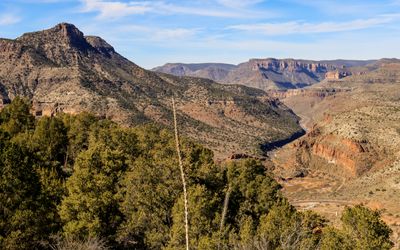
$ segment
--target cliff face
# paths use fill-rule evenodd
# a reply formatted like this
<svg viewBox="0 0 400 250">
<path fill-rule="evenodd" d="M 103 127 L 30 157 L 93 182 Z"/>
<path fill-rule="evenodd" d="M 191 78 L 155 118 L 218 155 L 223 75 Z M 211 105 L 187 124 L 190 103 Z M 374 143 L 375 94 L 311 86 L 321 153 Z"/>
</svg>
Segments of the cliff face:
<svg viewBox="0 0 400 250">
<path fill-rule="evenodd" d="M 325 73 L 329 71 L 329 70 L 333 70 L 337 68 L 336 66 L 325 63 L 321 63 L 313 61 L 296 60 L 290 59 L 284 59 L 280 60 L 276 59 L 253 59 L 249 61 L 249 63 L 254 71 L 261 70 L 282 71 L 286 71 L 294 73 L 295 72 L 305 72 L 303 71 L 311 72 L 316 74 Z"/>
<path fill-rule="evenodd" d="M 201 142 L 212 149 L 221 157 L 238 152 L 257 154 L 260 144 L 289 137 L 301 129 L 298 123 L 298 118 L 285 105 L 267 96 L 264 92 L 242 86 L 231 86 L 218 84 L 210 80 L 186 77 L 179 77 L 145 70 L 118 54 L 110 44 L 98 37 L 86 36 L 73 25 L 64 23 L 47 30 L 25 34 L 14 40 L 0 39 L 0 108 L 16 96 L 25 96 L 32 101 L 35 116 L 55 115 L 59 112 L 74 113 L 89 111 L 126 125 L 154 122 L 164 126 L 171 126 L 171 97 L 176 99 L 181 129 L 184 134 Z M 216 101 L 227 105 L 211 105 L 207 103 Z"/>
<path fill-rule="evenodd" d="M 181 76 L 191 76 L 207 78 L 226 84 L 240 84 L 265 90 L 280 90 L 301 88 L 315 84 L 327 78 L 334 79 L 340 79 L 351 74 L 347 69 L 348 67 L 361 66 L 365 65 L 374 61 L 349 61 L 345 60 L 323 61 L 298 60 L 294 59 L 278 59 L 268 58 L 266 59 L 252 59 L 247 62 L 238 65 L 214 64 L 167 64 L 153 69 L 153 71 L 161 72 Z"/>
<path fill-rule="evenodd" d="M 301 89 L 279 90 L 273 90 L 267 91 L 268 95 L 272 97 L 280 99 L 284 99 L 297 96 L 300 97 L 313 97 L 324 98 L 329 96 L 333 96 L 339 93 L 352 91 L 349 89 L 330 88 L 324 89 L 312 89 L 308 88 L 306 89 Z"/>
<path fill-rule="evenodd" d="M 312 161 L 317 162 L 320 158 L 332 168 L 336 168 L 334 172 L 341 172 L 341 176 L 354 177 L 360 176 L 369 171 L 372 167 L 379 159 L 377 151 L 371 144 L 366 141 L 359 141 L 352 139 L 346 138 L 333 134 L 322 134 L 319 130 L 319 128 L 315 128 L 306 135 L 306 136 L 295 142 L 291 146 L 297 153 L 299 161 L 298 164 L 303 166 L 312 165 Z"/>
<path fill-rule="evenodd" d="M 221 82 L 229 84 L 243 84 L 247 86 L 258 88 L 263 90 L 280 89 L 291 89 L 300 88 L 314 84 L 324 79 L 326 72 L 337 69 L 336 66 L 325 63 L 321 63 L 313 61 L 309 61 L 289 59 L 284 59 L 280 60 L 276 59 L 253 59 L 245 63 L 239 64 L 237 68 L 231 70 L 225 78 L 221 79 Z"/>
</svg>

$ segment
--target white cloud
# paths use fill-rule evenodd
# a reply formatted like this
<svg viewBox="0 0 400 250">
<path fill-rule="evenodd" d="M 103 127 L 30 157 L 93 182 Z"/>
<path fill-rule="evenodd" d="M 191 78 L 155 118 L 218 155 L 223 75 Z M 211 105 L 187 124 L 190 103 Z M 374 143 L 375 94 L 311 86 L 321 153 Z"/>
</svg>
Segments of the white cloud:
<svg viewBox="0 0 400 250">
<path fill-rule="evenodd" d="M 152 10 L 152 7 L 145 3 L 135 2 L 126 3 L 124 2 L 116 2 L 97 0 L 82 0 L 84 6 L 82 12 L 91 12 L 95 11 L 100 13 L 99 17 L 104 18 L 115 18 L 135 14 L 143 14 Z"/>
<path fill-rule="evenodd" d="M 181 5 L 169 4 L 161 2 L 159 2 L 154 4 L 154 9 L 158 9 L 158 13 L 159 12 L 167 14 L 175 14 L 173 13 L 182 14 L 197 15 L 201 16 L 220 17 L 240 17 L 244 14 L 241 13 L 222 10 L 218 10 L 211 8 L 203 8 L 195 6 L 193 7 L 185 6 Z"/>
<path fill-rule="evenodd" d="M 197 33 L 197 30 L 195 29 L 191 29 L 177 28 L 175 29 L 167 29 L 157 30 L 154 34 L 154 39 L 165 40 L 173 40 L 186 39 L 193 36 Z"/>
<path fill-rule="evenodd" d="M 22 3 L 39 4 L 55 3 L 66 2 L 71 2 L 74 0 L 14 0 Z"/>
<path fill-rule="evenodd" d="M 312 11 L 317 11 L 331 17 L 337 18 L 340 16 L 344 17 L 347 16 L 359 17 L 364 16 L 368 16 L 380 13 L 380 14 L 384 13 L 388 11 L 393 11 L 393 7 L 396 7 L 400 5 L 400 0 L 383 0 L 375 1 L 367 0 L 369 1 L 361 0 L 321 0 L 283 0 L 286 2 L 291 3 L 295 5 L 302 5 L 308 8 Z"/>
<path fill-rule="evenodd" d="M 116 27 L 106 34 L 104 34 L 108 37 L 112 37 L 113 40 L 118 39 L 120 34 L 124 34 L 124 38 L 120 38 L 120 40 L 145 41 L 150 42 L 157 42 L 165 43 L 169 41 L 176 41 L 189 40 L 196 36 L 202 29 L 196 28 L 162 28 L 145 26 L 137 25 L 124 25 L 122 26 Z M 100 33 L 101 31 L 94 29 L 90 30 L 91 33 Z M 128 38 L 133 37 L 135 38 Z"/>
<path fill-rule="evenodd" d="M 152 28 L 143 26 L 135 25 L 130 25 L 128 26 L 124 26 L 119 29 L 117 29 L 122 31 L 123 32 L 130 32 L 141 33 L 145 35 L 147 37 L 142 37 L 147 40 L 158 41 L 175 40 L 188 39 L 192 37 L 198 33 L 200 29 L 173 28 L 166 29 L 162 29 L 153 27 Z"/>
<path fill-rule="evenodd" d="M 265 0 L 217 0 L 217 4 L 218 3 L 224 6 L 231 8 L 241 8 L 257 4 L 262 2 Z"/>
<path fill-rule="evenodd" d="M 108 18 L 117 18 L 132 15 L 151 13 L 163 14 L 167 15 L 176 14 L 183 14 L 204 16 L 217 17 L 237 17 L 244 16 L 244 14 L 240 12 L 236 12 L 217 9 L 199 7 L 199 6 L 180 5 L 168 3 L 164 1 L 133 1 L 129 2 L 96 0 L 80 0 L 83 4 L 82 12 L 99 12 L 99 18 L 105 19 Z"/>
<path fill-rule="evenodd" d="M 279 23 L 269 23 L 251 24 L 247 24 L 230 26 L 227 28 L 244 31 L 257 32 L 272 36 L 277 35 L 303 34 L 320 33 L 327 33 L 347 31 L 360 30 L 378 26 L 381 25 L 390 23 L 394 21 L 400 17 L 396 14 L 389 14 L 387 15 L 382 15 L 376 18 L 364 19 L 359 19 L 346 22 L 333 22 L 311 23 L 299 21 L 294 21 Z"/>
<path fill-rule="evenodd" d="M 0 26 L 10 25 L 13 24 L 17 23 L 21 21 L 21 18 L 13 14 L 2 14 L 4 15 L 0 15 Z"/>
</svg>

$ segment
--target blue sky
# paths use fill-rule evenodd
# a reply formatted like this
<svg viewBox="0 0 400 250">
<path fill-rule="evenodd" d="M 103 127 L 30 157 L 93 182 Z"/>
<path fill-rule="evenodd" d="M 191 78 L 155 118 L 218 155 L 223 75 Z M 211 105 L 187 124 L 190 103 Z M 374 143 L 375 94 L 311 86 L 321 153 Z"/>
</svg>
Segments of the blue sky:
<svg viewBox="0 0 400 250">
<path fill-rule="evenodd" d="M 147 69 L 169 62 L 223 62 L 235 64 L 246 61 L 250 58 L 263 58 L 267 57 L 317 59 L 373 59 L 387 57 L 400 57 L 400 0 L 250 0 L 81 0 L 0 0 L 0 37 L 15 38 L 26 32 L 49 28 L 60 22 L 71 22 L 87 35 L 98 35 L 108 41 L 119 53 Z"/>
</svg>

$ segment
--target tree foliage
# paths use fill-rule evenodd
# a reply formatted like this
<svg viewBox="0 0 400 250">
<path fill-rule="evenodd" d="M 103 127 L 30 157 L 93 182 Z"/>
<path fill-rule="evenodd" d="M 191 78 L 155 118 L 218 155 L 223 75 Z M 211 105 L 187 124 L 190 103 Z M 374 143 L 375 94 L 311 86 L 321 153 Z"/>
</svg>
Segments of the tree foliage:
<svg viewBox="0 0 400 250">
<path fill-rule="evenodd" d="M 183 193 L 173 134 L 170 130 L 148 125 L 131 128 L 124 128 L 108 120 L 84 113 L 75 116 L 64 114 L 54 117 L 45 117 L 35 120 L 30 113 L 30 104 L 22 99 L 17 98 L 0 113 L 0 249 L 108 249 L 185 249 L 185 233 Z M 297 211 L 281 194 L 279 185 L 261 162 L 251 159 L 215 164 L 212 151 L 184 138 L 181 146 L 183 163 L 187 184 L 191 249 L 243 249 L 248 250 L 271 249 L 389 249 L 394 245 L 390 241 L 391 229 L 380 219 L 380 213 L 361 206 L 346 209 L 342 215 L 343 228 L 327 227 L 327 221 L 315 213 Z"/>
</svg>

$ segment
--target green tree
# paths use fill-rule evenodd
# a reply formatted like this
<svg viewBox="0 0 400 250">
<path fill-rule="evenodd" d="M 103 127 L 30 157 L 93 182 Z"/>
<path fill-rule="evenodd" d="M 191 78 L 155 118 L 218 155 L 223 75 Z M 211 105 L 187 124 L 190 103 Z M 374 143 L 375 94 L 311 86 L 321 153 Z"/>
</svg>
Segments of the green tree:
<svg viewBox="0 0 400 250">
<path fill-rule="evenodd" d="M 69 194 L 63 199 L 60 208 L 60 215 L 64 223 L 64 231 L 66 235 L 74 237 L 108 237 L 112 238 L 122 218 L 118 207 L 119 199 L 117 195 L 118 183 L 127 166 L 125 156 L 119 152 L 111 150 L 102 146 L 92 146 L 86 151 L 81 153 L 75 163 L 74 168 L 74 173 L 67 181 L 66 186 Z"/>
<path fill-rule="evenodd" d="M 28 100 L 23 99 L 19 97 L 17 97 L 0 112 L 0 120 L 1 128 L 6 132 L 12 135 L 15 135 L 21 132 L 33 129 L 35 120 L 34 116 L 30 114 L 30 110 L 31 106 Z"/>
<path fill-rule="evenodd" d="M 179 193 L 179 181 L 176 177 L 177 172 L 172 169 L 169 169 L 165 162 L 159 162 L 155 163 L 141 157 L 135 161 L 134 166 L 125 177 L 124 198 L 122 205 L 122 209 L 126 219 L 119 232 L 119 239 L 124 245 L 138 248 L 159 249 L 168 242 L 172 223 L 171 212 L 174 202 Z"/>
<path fill-rule="evenodd" d="M 138 136 L 140 155 L 132 164 L 124 179 L 124 187 L 121 191 L 124 197 L 122 207 L 126 220 L 121 227 L 119 233 L 121 242 L 133 248 L 159 249 L 168 245 L 176 247 L 180 247 L 181 230 L 183 219 L 182 186 L 173 135 L 168 131 L 149 126 L 135 129 Z M 190 192 L 193 192 L 193 199 L 189 197 L 190 201 L 189 208 L 193 216 L 190 216 L 192 220 L 198 220 L 207 225 L 212 224 L 213 216 L 203 212 L 208 210 L 204 207 L 216 207 L 213 202 L 202 204 L 197 202 L 221 197 L 219 192 L 223 186 L 223 171 L 214 165 L 212 152 L 196 144 L 182 140 L 182 152 L 185 171 Z M 208 231 L 200 228 L 209 228 L 202 224 L 190 222 L 195 225 L 192 231 L 194 240 L 193 244 L 206 244 L 209 235 Z M 201 188 L 207 194 L 211 195 L 206 198 L 201 196 L 197 188 Z M 214 209 L 214 215 L 220 213 L 219 209 Z M 217 204 L 221 206 L 222 201 Z"/>
<path fill-rule="evenodd" d="M 250 216 L 253 222 L 254 231 L 257 227 L 261 216 L 267 214 L 274 205 L 282 200 L 282 197 L 279 191 L 281 187 L 266 171 L 265 167 L 260 162 L 253 160 L 242 160 L 244 161 L 233 162 L 227 165 L 227 181 L 231 188 L 231 192 L 226 222 L 239 230 L 243 218 Z"/>
<path fill-rule="evenodd" d="M 264 215 L 261 219 L 260 225 L 258 229 L 258 241 L 264 248 L 279 249 L 316 249 L 320 243 L 323 229 L 326 225 L 326 220 L 320 216 L 310 211 L 303 212 L 299 212 L 291 205 L 286 201 L 274 206 L 267 215 Z"/>
<path fill-rule="evenodd" d="M 66 152 L 66 162 L 64 171 L 72 172 L 71 166 L 74 164 L 74 160 L 76 159 L 80 152 L 87 150 L 89 146 L 89 135 L 91 131 L 91 127 L 96 125 L 99 121 L 93 114 L 88 113 L 84 112 L 76 115 L 62 114 L 60 118 L 62 119 L 65 126 L 67 130 L 68 146 Z"/>
<path fill-rule="evenodd" d="M 295 208 L 286 201 L 283 201 L 282 203 L 274 205 L 269 212 L 263 215 L 260 220 L 260 224 L 258 228 L 258 236 L 259 240 L 262 244 L 267 246 L 272 249 L 277 249 L 282 246 L 282 241 L 287 242 L 289 237 L 291 239 L 297 236 L 292 234 L 298 232 L 293 232 L 293 227 L 299 227 L 297 216 Z"/>
<path fill-rule="evenodd" d="M 91 130 L 89 136 L 89 149 L 80 153 L 75 161 L 73 174 L 67 181 L 66 185 L 68 193 L 66 197 L 64 198 L 60 207 L 60 215 L 64 223 L 64 230 L 65 234 L 70 236 L 91 237 L 106 237 L 113 242 L 116 236 L 115 233 L 122 220 L 122 214 L 119 206 L 121 199 L 119 192 L 120 187 L 125 172 L 133 160 L 137 153 L 137 144 L 136 134 L 130 130 L 120 128 L 113 123 L 107 122 L 98 125 L 96 128 Z"/>
<path fill-rule="evenodd" d="M 370 209 L 361 205 L 357 205 L 354 207 L 349 207 L 345 209 L 342 215 L 341 219 L 343 223 L 343 229 L 345 233 L 349 235 L 356 246 L 356 249 L 374 250 L 383 249 L 392 249 L 393 244 L 390 240 L 390 236 L 392 232 L 388 225 L 384 223 L 381 219 L 379 211 Z"/>
<path fill-rule="evenodd" d="M 27 151 L 15 144 L 1 142 L 0 175 L 0 249 L 34 249 L 38 248 L 39 241 L 46 237 L 46 222 L 42 216 L 44 207 L 42 207 L 40 184 L 39 179 L 33 167 L 32 156 Z M 0 132 L 1 135 L 4 139 L 4 133 Z"/>
<path fill-rule="evenodd" d="M 55 167 L 61 174 L 61 168 L 65 161 L 65 156 L 68 143 L 67 136 L 67 131 L 61 119 L 54 117 L 43 117 L 37 121 L 33 135 L 31 140 L 35 151 L 37 155 L 44 164 L 49 167 Z"/>
<path fill-rule="evenodd" d="M 350 238 L 349 235 L 346 234 L 341 230 L 332 227 L 328 227 L 323 230 L 323 232 L 320 247 L 321 250 L 351 250 L 355 249 L 355 245 L 354 247 L 353 242 Z"/>
<path fill-rule="evenodd" d="M 190 228 L 189 234 L 190 246 L 195 249 L 216 249 L 218 242 L 218 238 L 216 238 L 219 227 L 221 206 L 223 201 L 219 195 L 212 190 L 209 190 L 206 186 L 197 184 L 189 187 L 188 194 L 189 212 L 190 218 L 189 222 Z M 167 249 L 185 249 L 184 212 L 183 198 L 179 197 L 176 202 L 172 211 L 173 223 L 171 230 L 171 239 Z"/>
</svg>

